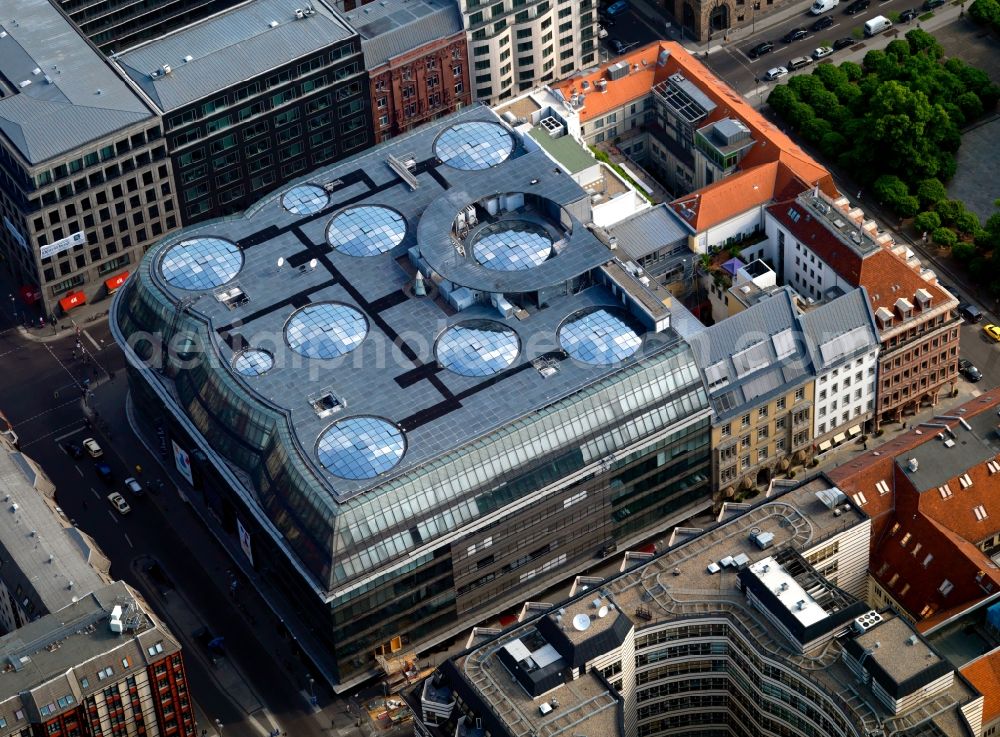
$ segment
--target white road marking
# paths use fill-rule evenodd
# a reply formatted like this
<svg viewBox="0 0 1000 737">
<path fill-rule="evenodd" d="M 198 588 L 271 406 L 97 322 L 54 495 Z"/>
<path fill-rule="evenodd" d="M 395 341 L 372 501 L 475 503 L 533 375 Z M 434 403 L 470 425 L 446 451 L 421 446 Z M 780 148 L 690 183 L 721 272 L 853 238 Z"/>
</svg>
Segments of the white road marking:
<svg viewBox="0 0 1000 737">
<path fill-rule="evenodd" d="M 65 428 L 77 424 L 74 422 L 57 428 L 51 432 L 37 437 L 27 442 L 22 442 L 20 447 L 26 448 L 38 442 L 46 439 Z M 53 411 L 69 404 L 78 404 L 79 399 L 72 399 L 26 420 L 19 421 L 18 424 L 23 425 L 40 417 L 48 412 Z M 70 435 L 74 434 L 72 431 Z"/>
<path fill-rule="evenodd" d="M 78 473 L 81 477 L 82 478 L 83 477 L 83 473 L 79 466 L 75 466 L 75 468 Z"/>
<path fill-rule="evenodd" d="M 82 332 L 85 337 L 89 340 L 97 351 L 101 351 L 101 347 L 95 339 L 91 335 L 87 330 L 83 330 Z"/>
<path fill-rule="evenodd" d="M 108 513 L 116 524 L 119 522 L 118 518 L 110 509 L 106 511 L 108 512 Z"/>
<path fill-rule="evenodd" d="M 99 501 L 101 497 L 100 496 L 92 486 L 90 489 L 90 490 Z"/>
<path fill-rule="evenodd" d="M 53 441 L 57 443 L 61 441 L 66 438 L 76 434 L 85 429 L 85 425 L 79 425 L 75 430 L 69 431 L 53 439 Z"/>
<path fill-rule="evenodd" d="M 124 535 L 125 542 L 126 541 L 130 548 L 134 548 L 133 544 L 126 532 Z"/>
</svg>

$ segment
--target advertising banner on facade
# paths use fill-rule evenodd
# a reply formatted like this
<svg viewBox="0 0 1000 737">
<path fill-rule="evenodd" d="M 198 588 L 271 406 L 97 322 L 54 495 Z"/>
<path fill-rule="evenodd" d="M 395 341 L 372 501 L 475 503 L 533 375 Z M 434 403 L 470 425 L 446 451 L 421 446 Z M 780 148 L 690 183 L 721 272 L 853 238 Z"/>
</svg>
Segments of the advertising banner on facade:
<svg viewBox="0 0 1000 737">
<path fill-rule="evenodd" d="M 253 559 L 250 535 L 249 534 L 242 524 L 241 520 L 237 516 L 237 525 L 240 544 L 243 551 L 252 565 L 254 563 Z"/>
<path fill-rule="evenodd" d="M 86 243 L 86 237 L 84 231 L 79 231 L 66 237 L 49 244 L 40 247 L 39 252 L 42 259 L 51 257 L 76 246 Z"/>
<path fill-rule="evenodd" d="M 174 455 L 175 465 L 178 471 L 182 474 L 189 484 L 193 486 L 193 479 L 189 454 L 176 443 L 175 441 L 171 440 Z"/>
</svg>

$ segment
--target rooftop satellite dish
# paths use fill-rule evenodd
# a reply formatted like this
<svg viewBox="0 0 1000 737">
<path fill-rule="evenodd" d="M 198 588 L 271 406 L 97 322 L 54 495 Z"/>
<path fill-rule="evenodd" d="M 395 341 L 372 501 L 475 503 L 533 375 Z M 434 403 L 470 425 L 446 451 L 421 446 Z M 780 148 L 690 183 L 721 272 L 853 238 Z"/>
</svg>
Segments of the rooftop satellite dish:
<svg viewBox="0 0 1000 737">
<path fill-rule="evenodd" d="M 309 265 L 310 269 L 314 269 L 317 267 L 318 261 L 316 258 L 314 258 L 310 260 Z"/>
<path fill-rule="evenodd" d="M 607 606 L 603 606 L 599 609 L 598 614 L 598 618 L 603 618 L 607 616 L 608 612 L 609 611 Z"/>
<path fill-rule="evenodd" d="M 591 618 L 586 614 L 582 613 L 574 616 L 572 623 L 575 630 L 583 632 L 588 629 L 591 624 Z"/>
<path fill-rule="evenodd" d="M 284 265 L 285 261 L 284 257 L 279 257 L 277 260 L 277 266 L 279 269 Z"/>
</svg>

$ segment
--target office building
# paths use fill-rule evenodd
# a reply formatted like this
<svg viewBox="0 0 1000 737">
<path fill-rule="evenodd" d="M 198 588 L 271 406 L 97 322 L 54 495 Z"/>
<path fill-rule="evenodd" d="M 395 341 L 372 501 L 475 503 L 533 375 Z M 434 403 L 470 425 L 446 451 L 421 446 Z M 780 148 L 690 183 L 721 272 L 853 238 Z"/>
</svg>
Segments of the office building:
<svg viewBox="0 0 1000 737">
<path fill-rule="evenodd" d="M 452 0 L 385 0 L 345 14 L 345 19 L 359 34 L 370 86 L 372 123 L 375 144 L 388 139 L 427 121 L 449 114 L 469 104 L 471 100 L 466 39 L 457 3 Z"/>
<path fill-rule="evenodd" d="M 723 41 L 728 38 L 728 33 L 735 29 L 755 28 L 756 21 L 764 18 L 773 11 L 787 8 L 787 2 L 771 0 L 706 0 L 667 0 L 663 6 L 678 27 L 678 31 L 685 39 L 695 39 L 700 42 Z"/>
<path fill-rule="evenodd" d="M 265 198 L 241 217 L 185 230 L 150 250 L 137 277 L 117 300 L 110 320 L 115 339 L 127 350 L 131 391 L 145 432 L 162 431 L 199 490 L 192 500 L 241 566 L 253 567 L 267 586 L 282 592 L 270 601 L 324 676 L 340 690 L 372 675 L 376 655 L 427 647 L 549 585 L 569 570 L 709 506 L 709 407 L 691 351 L 670 328 L 670 294 L 627 268 L 589 232 L 590 198 L 527 137 L 514 133 L 486 108 L 475 106 L 400 136 Z M 182 353 L 166 356 L 152 340 L 160 332 Z"/>
<path fill-rule="evenodd" d="M 783 283 L 792 287 L 808 301 L 821 301 L 861 285 L 866 289 L 881 341 L 874 425 L 901 420 L 924 406 L 936 406 L 944 394 L 950 393 L 958 379 L 959 318 L 957 299 L 938 284 L 936 275 L 906 246 L 898 243 L 844 196 L 831 197 L 816 189 L 766 207 L 766 240 L 747 251 L 773 264 Z"/>
<path fill-rule="evenodd" d="M 19 452 L 8 435 L 0 436 L 0 489 L 7 509 L 0 519 L 0 628 L 5 632 L 11 632 L 43 616 L 62 609 L 83 594 L 103 587 L 111 580 L 108 574 L 109 562 L 91 538 L 72 524 L 57 506 L 54 499 L 54 487 L 40 467 L 29 457 Z"/>
<path fill-rule="evenodd" d="M 598 62 L 597 0 L 544 0 L 532 3 L 523 3 L 519 0 L 501 0 L 493 4 L 480 0 L 459 0 L 468 43 L 474 99 L 491 105 L 542 84 L 546 84 L 593 65 Z"/>
<path fill-rule="evenodd" d="M 75 601 L 0 638 L 0 657 L 5 665 L 0 677 L 0 734 L 4 737 L 25 737 L 37 735 L 107 735 L 117 737 L 140 734 L 170 736 L 196 734 L 193 710 L 180 645 L 171 632 L 152 614 L 138 593 L 120 581 L 83 594 Z"/>
<path fill-rule="evenodd" d="M 870 520 L 825 478 L 821 477 L 753 505 L 726 505 L 710 529 L 677 530 L 670 548 L 641 564 L 623 563 L 623 572 L 603 581 L 579 578 L 567 599 L 536 612 L 526 607 L 518 623 L 502 631 L 473 631 L 467 650 L 446 660 L 431 677 L 407 693 L 421 737 L 547 735 L 564 733 L 632 737 L 691 734 L 750 737 L 768 734 L 867 737 L 878 734 L 973 736 L 982 734 L 983 696 L 934 647 L 891 611 L 874 612 L 859 596 L 864 590 Z"/>
<path fill-rule="evenodd" d="M 13 7 L 1 25 L 0 54 L 3 94 L 0 104 L 0 160 L 4 185 L 0 190 L 4 227 L 0 229 L 0 247 L 22 302 L 14 307 L 18 317 L 63 316 L 80 304 L 102 298 L 121 285 L 150 242 L 176 227 L 179 221 L 171 173 L 159 115 L 118 74 L 98 51 L 81 39 L 72 24 L 47 0 L 26 0 Z"/>
<path fill-rule="evenodd" d="M 130 0 L 56 0 L 58 5 L 87 38 L 105 54 L 114 54 L 144 41 L 158 37 L 236 4 L 240 0 L 148 0 L 138 4 Z"/>
<path fill-rule="evenodd" d="M 293 0 L 258 0 L 248 2 L 115 56 L 119 65 L 156 106 L 163 119 L 184 224 L 238 212 L 272 189 L 322 164 L 341 159 L 369 146 L 372 141 L 369 89 L 359 38 L 328 5 L 319 0 L 303 6 Z"/>
</svg>

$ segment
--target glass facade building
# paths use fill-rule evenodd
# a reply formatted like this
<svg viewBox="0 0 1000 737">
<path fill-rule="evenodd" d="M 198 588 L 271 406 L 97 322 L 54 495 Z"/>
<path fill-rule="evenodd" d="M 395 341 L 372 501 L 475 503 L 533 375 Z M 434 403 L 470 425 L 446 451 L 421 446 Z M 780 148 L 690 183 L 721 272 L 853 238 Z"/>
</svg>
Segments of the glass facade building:
<svg viewBox="0 0 1000 737">
<path fill-rule="evenodd" d="M 607 301 L 607 293 L 570 259 L 587 257 L 591 236 L 580 226 L 559 255 L 569 278 L 549 304 L 535 306 L 536 297 L 505 291 L 501 297 L 519 305 L 520 319 L 493 310 L 493 319 L 517 333 L 519 353 L 509 366 L 483 377 L 451 372 L 424 354 L 451 325 L 487 315 L 491 302 L 442 312 L 439 303 L 414 295 L 397 257 L 416 244 L 414 222 L 427 225 L 422 196 L 407 197 L 405 183 L 370 166 L 374 153 L 311 177 L 312 181 L 351 180 L 358 166 L 387 180 L 371 182 L 381 193 L 395 186 L 404 224 L 406 236 L 391 252 L 364 257 L 339 252 L 326 244 L 327 227 L 340 211 L 342 195 L 333 192 L 329 206 L 303 217 L 280 206 L 281 192 L 259 203 L 242 219 L 215 222 L 177 234 L 152 249 L 115 303 L 111 327 L 130 358 L 130 387 L 143 431 L 157 437 L 164 455 L 172 443 L 191 455 L 196 508 L 206 511 L 221 538 L 296 610 L 297 625 L 315 639 L 319 669 L 340 689 L 371 674 L 377 652 L 426 647 L 548 586 L 572 566 L 654 534 L 662 525 L 710 505 L 709 407 L 690 348 L 671 330 L 645 333 L 636 354 L 614 364 L 591 365 L 556 351 L 560 325 L 593 301 Z M 164 279 L 164 257 L 175 243 L 211 233 L 241 246 L 246 263 L 232 281 L 213 290 L 184 290 Z M 330 300 L 363 312 L 368 332 L 336 360 L 297 352 L 287 332 L 298 309 Z M 289 253 L 283 234 L 291 224 L 325 261 L 310 268 L 304 254 L 282 272 L 276 256 Z M 448 119 L 390 143 L 419 153 L 449 123 Z M 239 371 L 233 359 L 259 347 L 271 355 L 262 373 Z M 519 150 L 514 158 L 521 170 L 543 165 L 541 152 Z M 383 336 L 401 348 L 402 358 L 369 353 Z M 569 207 L 587 197 L 575 187 L 550 191 Z M 443 296 L 439 275 L 424 261 L 428 282 Z M 234 287 L 250 302 L 230 309 Z M 487 110 L 462 113 L 499 125 Z M 489 174 L 469 172 L 468 187 Z M 444 178 L 418 174 L 427 187 Z M 450 177 L 459 171 L 435 165 Z"/>
</svg>

